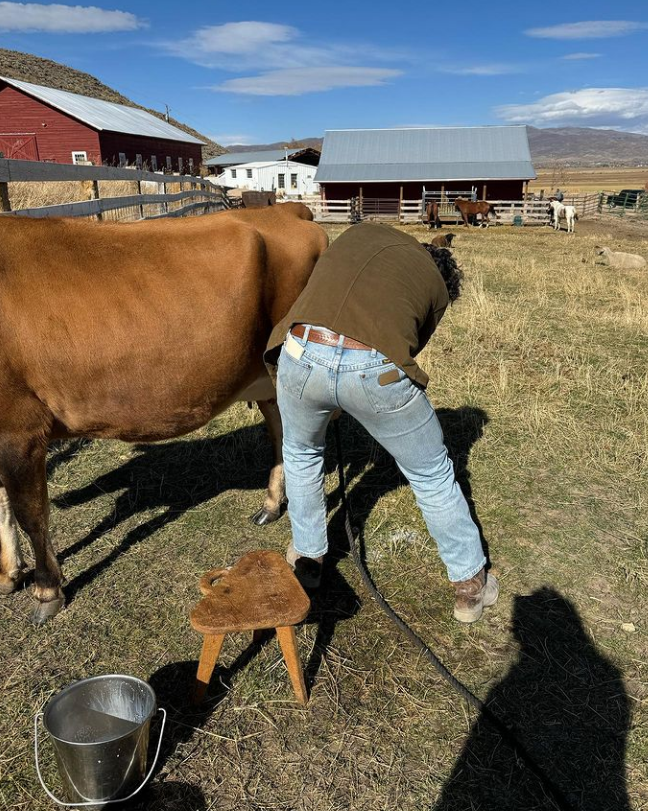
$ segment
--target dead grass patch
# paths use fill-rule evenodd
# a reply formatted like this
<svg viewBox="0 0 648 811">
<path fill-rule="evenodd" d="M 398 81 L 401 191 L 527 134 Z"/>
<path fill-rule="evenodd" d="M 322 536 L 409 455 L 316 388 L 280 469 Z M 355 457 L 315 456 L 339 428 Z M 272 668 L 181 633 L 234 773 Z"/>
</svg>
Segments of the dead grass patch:
<svg viewBox="0 0 648 811">
<path fill-rule="evenodd" d="M 458 627 L 450 617 L 450 590 L 411 494 L 388 457 L 361 431 L 343 421 L 352 503 L 364 530 L 369 564 L 379 588 L 461 679 L 517 730 L 534 756 L 577 806 L 595 810 L 641 808 L 648 804 L 646 589 L 648 582 L 648 467 L 646 275 L 613 273 L 592 263 L 597 234 L 504 228 L 462 230 L 454 245 L 466 275 L 465 295 L 449 311 L 422 358 L 461 484 L 473 503 L 503 588 L 500 602 L 476 627 Z M 548 809 L 552 807 L 537 781 L 413 652 L 367 596 L 344 550 L 332 456 L 328 458 L 331 530 L 336 559 L 309 620 L 299 629 L 299 644 L 313 685 L 309 709 L 296 708 L 276 643 L 271 640 L 250 658 L 244 637 L 227 640 L 206 708 L 198 711 L 187 704 L 200 644 L 186 620 L 200 573 L 256 547 L 284 548 L 290 534 L 286 519 L 261 531 L 247 522 L 261 500 L 271 457 L 257 413 L 238 405 L 188 438 L 153 446 L 100 442 L 53 450 L 51 457 L 52 528 L 69 582 L 70 605 L 52 624 L 38 631 L 25 624 L 31 598 L 26 591 L 0 602 L 4 654 L 0 688 L 0 807 L 38 811 L 50 807 L 34 780 L 30 719 L 49 695 L 74 679 L 99 673 L 128 672 L 149 679 L 171 718 L 161 766 L 149 795 L 132 808 L 373 810 Z M 620 237 L 620 249 L 646 253 L 648 241 Z M 54 761 L 45 753 L 46 776 L 56 783 Z M 423 240 L 427 232 L 413 225 L 405 229 Z M 327 228 L 334 238 L 345 227 Z"/>
</svg>

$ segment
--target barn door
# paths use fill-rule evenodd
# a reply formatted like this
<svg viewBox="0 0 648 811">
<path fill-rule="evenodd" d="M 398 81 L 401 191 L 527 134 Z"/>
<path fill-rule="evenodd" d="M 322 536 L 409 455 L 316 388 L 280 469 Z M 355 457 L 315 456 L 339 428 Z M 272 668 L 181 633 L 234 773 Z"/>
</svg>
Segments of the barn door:
<svg viewBox="0 0 648 811">
<path fill-rule="evenodd" d="M 39 160 L 38 151 L 36 138 L 35 134 L 6 134 L 0 133 L 0 152 L 6 158 L 20 160 Z"/>
</svg>

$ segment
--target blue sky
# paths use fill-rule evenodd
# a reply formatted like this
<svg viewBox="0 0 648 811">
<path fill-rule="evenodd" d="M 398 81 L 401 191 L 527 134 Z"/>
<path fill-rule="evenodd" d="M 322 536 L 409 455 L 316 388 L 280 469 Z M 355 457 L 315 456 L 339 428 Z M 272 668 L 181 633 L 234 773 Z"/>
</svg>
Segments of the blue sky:
<svg viewBox="0 0 648 811">
<path fill-rule="evenodd" d="M 648 1 L 639 0 L 611 3 L 600 0 L 541 3 L 501 0 L 437 4 L 409 0 L 308 3 L 228 2 L 224 0 L 156 0 L 96 0 L 90 5 L 77 4 L 0 2 L 0 47 L 24 51 L 59 61 L 92 74 L 138 103 L 160 110 L 168 103 L 172 115 L 222 143 L 259 143 L 318 135 L 335 128 L 464 125 L 527 123 L 539 126 L 586 126 L 609 127 L 648 134 Z"/>
</svg>

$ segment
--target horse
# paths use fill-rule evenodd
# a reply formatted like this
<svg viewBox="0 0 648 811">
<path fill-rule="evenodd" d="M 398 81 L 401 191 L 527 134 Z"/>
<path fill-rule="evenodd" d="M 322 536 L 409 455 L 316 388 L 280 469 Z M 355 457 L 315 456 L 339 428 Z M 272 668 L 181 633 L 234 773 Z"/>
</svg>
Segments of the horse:
<svg viewBox="0 0 648 811">
<path fill-rule="evenodd" d="M 439 215 L 439 203 L 433 200 L 427 203 L 426 208 L 426 220 L 428 223 L 430 231 L 433 228 L 441 228 L 442 224 Z"/>
<path fill-rule="evenodd" d="M 264 505 L 252 519 L 260 525 L 279 518 L 284 500 L 280 419 L 273 386 L 263 362 L 263 351 L 271 332 L 300 294 L 329 240 L 302 203 L 287 203 L 260 209 L 234 210 L 182 220 L 161 219 L 128 223 L 99 223 L 60 219 L 0 217 L 0 594 L 14 591 L 25 575 L 15 520 L 29 537 L 35 557 L 33 622 L 39 626 L 63 608 L 62 573 L 49 537 L 46 456 L 50 441 L 74 438 L 115 438 L 131 442 L 151 442 L 179 436 L 202 426 L 237 400 L 257 401 L 268 425 L 275 457 Z"/>
<path fill-rule="evenodd" d="M 464 225 L 468 228 L 470 219 L 475 218 L 479 213 L 482 218 L 482 225 L 489 226 L 489 214 L 493 213 L 493 217 L 497 217 L 497 213 L 493 204 L 486 201 L 470 201 L 458 196 L 455 200 L 455 209 L 460 212 Z"/>
<path fill-rule="evenodd" d="M 563 218 L 566 220 L 567 228 L 568 233 L 575 233 L 575 222 L 578 218 L 578 215 L 574 206 L 567 206 L 557 200 L 552 199 L 549 204 L 551 211 L 553 215 L 552 219 L 554 230 L 560 230 L 560 219 Z"/>
</svg>

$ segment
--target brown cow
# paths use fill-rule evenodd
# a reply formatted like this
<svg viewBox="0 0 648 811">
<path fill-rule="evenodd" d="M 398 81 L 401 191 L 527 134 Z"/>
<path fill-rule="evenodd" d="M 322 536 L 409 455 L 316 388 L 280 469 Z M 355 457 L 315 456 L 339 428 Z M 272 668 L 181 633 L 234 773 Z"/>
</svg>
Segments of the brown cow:
<svg viewBox="0 0 648 811">
<path fill-rule="evenodd" d="M 271 331 L 297 298 L 328 241 L 322 229 L 313 223 L 310 210 L 298 202 L 260 209 L 232 211 L 183 220 L 166 219 L 128 224 L 91 223 L 74 220 L 40 220 L 0 217 L 0 591 L 6 595 L 15 589 L 24 571 L 13 514 L 30 539 L 34 550 L 36 607 L 31 619 L 40 625 L 64 605 L 60 568 L 48 535 L 48 500 L 45 461 L 49 441 L 74 437 L 113 438 L 135 442 L 160 440 L 180 436 L 201 426 L 237 400 L 256 400 L 268 422 L 276 454 L 265 503 L 254 519 L 262 524 L 279 516 L 283 493 L 281 458 L 281 426 L 272 386 L 261 357 Z"/>
<path fill-rule="evenodd" d="M 439 203 L 433 200 L 426 204 L 426 219 L 430 229 L 435 228 L 442 228 L 442 223 L 439 217 Z"/>
<path fill-rule="evenodd" d="M 463 220 L 464 226 L 468 227 L 472 219 L 475 223 L 477 214 L 482 215 L 482 225 L 489 226 L 489 214 L 491 213 L 496 217 L 496 210 L 493 204 L 486 201 L 470 201 L 458 196 L 455 200 L 455 209 L 459 211 Z"/>
</svg>

